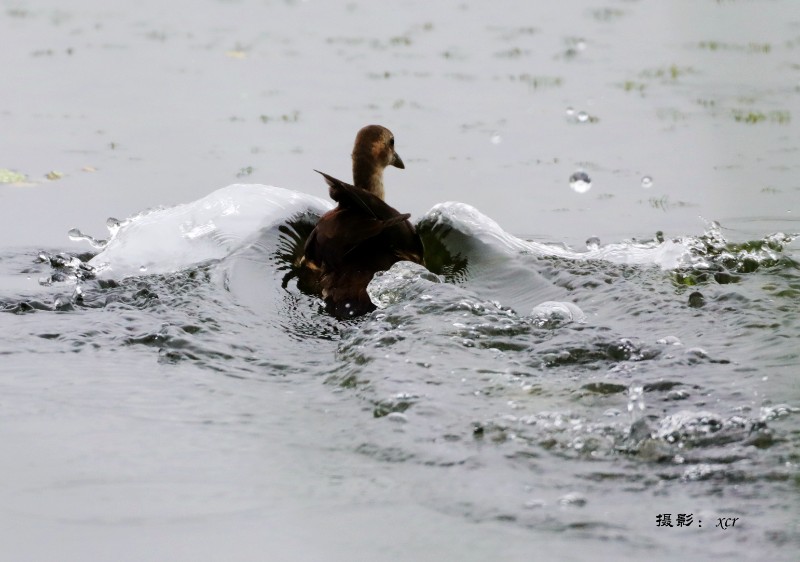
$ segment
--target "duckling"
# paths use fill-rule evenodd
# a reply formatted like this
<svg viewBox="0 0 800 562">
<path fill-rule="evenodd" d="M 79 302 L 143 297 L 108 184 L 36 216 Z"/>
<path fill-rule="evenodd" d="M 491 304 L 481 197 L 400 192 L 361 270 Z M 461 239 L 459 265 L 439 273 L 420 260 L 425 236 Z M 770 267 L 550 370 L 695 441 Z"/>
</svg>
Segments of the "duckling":
<svg viewBox="0 0 800 562">
<path fill-rule="evenodd" d="M 370 125 L 361 129 L 356 137 L 352 155 L 354 186 L 318 171 L 329 185 L 329 196 L 339 205 L 321 217 L 306 242 L 300 263 L 302 284 L 311 292 L 321 295 L 325 302 L 327 311 L 338 318 L 348 318 L 364 314 L 376 309 L 365 289 L 375 273 L 389 269 L 397 261 L 406 260 L 424 265 L 424 252 L 421 240 L 409 220 L 410 214 L 402 214 L 384 202 L 383 170 L 390 165 L 404 169 L 404 164 L 394 147 L 394 136 L 387 128 L 377 125 Z"/>
</svg>

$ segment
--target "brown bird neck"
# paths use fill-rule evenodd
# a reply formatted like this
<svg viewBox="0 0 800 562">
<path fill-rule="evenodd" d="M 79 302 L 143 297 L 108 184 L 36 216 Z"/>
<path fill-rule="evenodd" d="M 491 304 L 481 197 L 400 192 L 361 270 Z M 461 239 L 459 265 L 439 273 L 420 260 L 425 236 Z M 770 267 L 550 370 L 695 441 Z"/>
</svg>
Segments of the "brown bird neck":
<svg viewBox="0 0 800 562">
<path fill-rule="evenodd" d="M 384 200 L 383 172 L 383 168 L 371 160 L 365 160 L 354 155 L 353 160 L 353 175 L 354 185 L 359 188 L 364 189 L 383 200 Z"/>
</svg>

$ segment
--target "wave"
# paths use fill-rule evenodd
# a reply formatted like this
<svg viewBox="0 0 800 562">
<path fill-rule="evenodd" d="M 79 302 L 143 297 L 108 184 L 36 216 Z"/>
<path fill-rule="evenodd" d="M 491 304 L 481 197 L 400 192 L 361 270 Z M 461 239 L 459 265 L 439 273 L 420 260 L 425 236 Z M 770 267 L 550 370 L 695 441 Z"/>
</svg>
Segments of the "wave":
<svg viewBox="0 0 800 562">
<path fill-rule="evenodd" d="M 119 278 L 147 273 L 161 274 L 178 271 L 196 264 L 229 256 L 257 239 L 259 232 L 285 222 L 302 213 L 320 215 L 332 207 L 331 203 L 317 197 L 278 187 L 254 184 L 235 184 L 220 189 L 194 202 L 144 212 L 122 221 L 109 219 L 110 238 L 107 242 L 95 240 L 76 229 L 69 233 L 74 240 L 89 240 L 102 250 L 88 262 L 98 276 Z M 498 255 L 531 255 L 537 257 L 555 257 L 578 261 L 600 260 L 618 264 L 654 265 L 666 269 L 674 269 L 691 262 L 692 243 L 682 240 L 630 241 L 605 245 L 591 244 L 585 252 L 557 245 L 524 240 L 506 232 L 497 223 L 472 206 L 458 202 L 444 202 L 436 205 L 418 221 L 418 227 L 431 252 L 447 249 L 446 256 L 432 256 L 431 263 L 443 272 L 458 272 L 458 258 L 488 252 Z M 444 247 L 458 238 L 454 251 Z"/>
<path fill-rule="evenodd" d="M 208 260 L 222 259 L 253 240 L 262 230 L 284 222 L 293 215 L 304 212 L 323 213 L 332 207 L 331 203 L 313 196 L 278 187 L 253 184 L 235 184 L 220 189 L 194 202 L 145 212 L 121 222 L 109 219 L 110 238 L 107 243 L 101 243 L 103 250 L 89 261 L 97 275 L 108 277 L 125 277 L 144 273 L 159 274 L 174 272 Z"/>
</svg>

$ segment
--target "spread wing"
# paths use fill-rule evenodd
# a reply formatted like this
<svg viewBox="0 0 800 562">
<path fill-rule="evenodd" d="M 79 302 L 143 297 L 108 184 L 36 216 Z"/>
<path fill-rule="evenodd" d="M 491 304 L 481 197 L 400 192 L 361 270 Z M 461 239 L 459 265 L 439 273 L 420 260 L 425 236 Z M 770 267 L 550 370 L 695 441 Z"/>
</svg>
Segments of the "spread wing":
<svg viewBox="0 0 800 562">
<path fill-rule="evenodd" d="M 329 187 L 329 196 L 342 207 L 360 211 L 372 217 L 383 220 L 387 220 L 395 217 L 399 215 L 398 211 L 387 204 L 380 198 L 365 190 L 344 182 L 317 170 L 314 171 L 322 175 Z"/>
</svg>

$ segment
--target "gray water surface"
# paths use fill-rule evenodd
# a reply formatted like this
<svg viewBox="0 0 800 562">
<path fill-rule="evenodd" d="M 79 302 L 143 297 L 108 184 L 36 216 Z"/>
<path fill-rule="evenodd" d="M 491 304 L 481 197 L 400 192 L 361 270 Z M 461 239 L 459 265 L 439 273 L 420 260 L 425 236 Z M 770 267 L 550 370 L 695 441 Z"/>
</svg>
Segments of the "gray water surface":
<svg viewBox="0 0 800 562">
<path fill-rule="evenodd" d="M 484 560 L 795 559 L 800 540 L 798 501 L 798 387 L 800 180 L 800 6 L 793 1 L 443 2 L 269 2 L 243 1 L 35 2 L 0 0 L 0 310 L 0 551 L 8 560 Z M 131 276 L 96 275 L 81 266 L 99 251 L 68 240 L 71 227 L 104 239 L 106 219 L 197 200 L 230 183 L 261 183 L 325 198 L 325 187 L 313 168 L 347 179 L 352 138 L 360 127 L 373 121 L 392 128 L 407 169 L 386 171 L 387 200 L 414 217 L 426 243 L 429 265 L 445 282 L 401 268 L 378 279 L 373 292 L 386 307 L 358 321 L 336 322 L 293 284 L 289 255 L 315 218 L 286 212 L 229 251 L 172 270 L 161 257 Z M 122 257 L 185 255 L 177 234 L 133 239 Z M 584 315 L 571 319 L 538 307 L 544 302 L 569 303 Z M 569 187 L 576 171 L 592 179 L 583 194 Z M 656 526 L 661 514 L 672 514 L 673 528 Z M 739 518 L 731 529 L 716 528 L 719 519 Z M 677 515 L 692 515 L 692 525 L 677 527 Z M 181 227 L 166 211 L 160 225 Z"/>
</svg>

